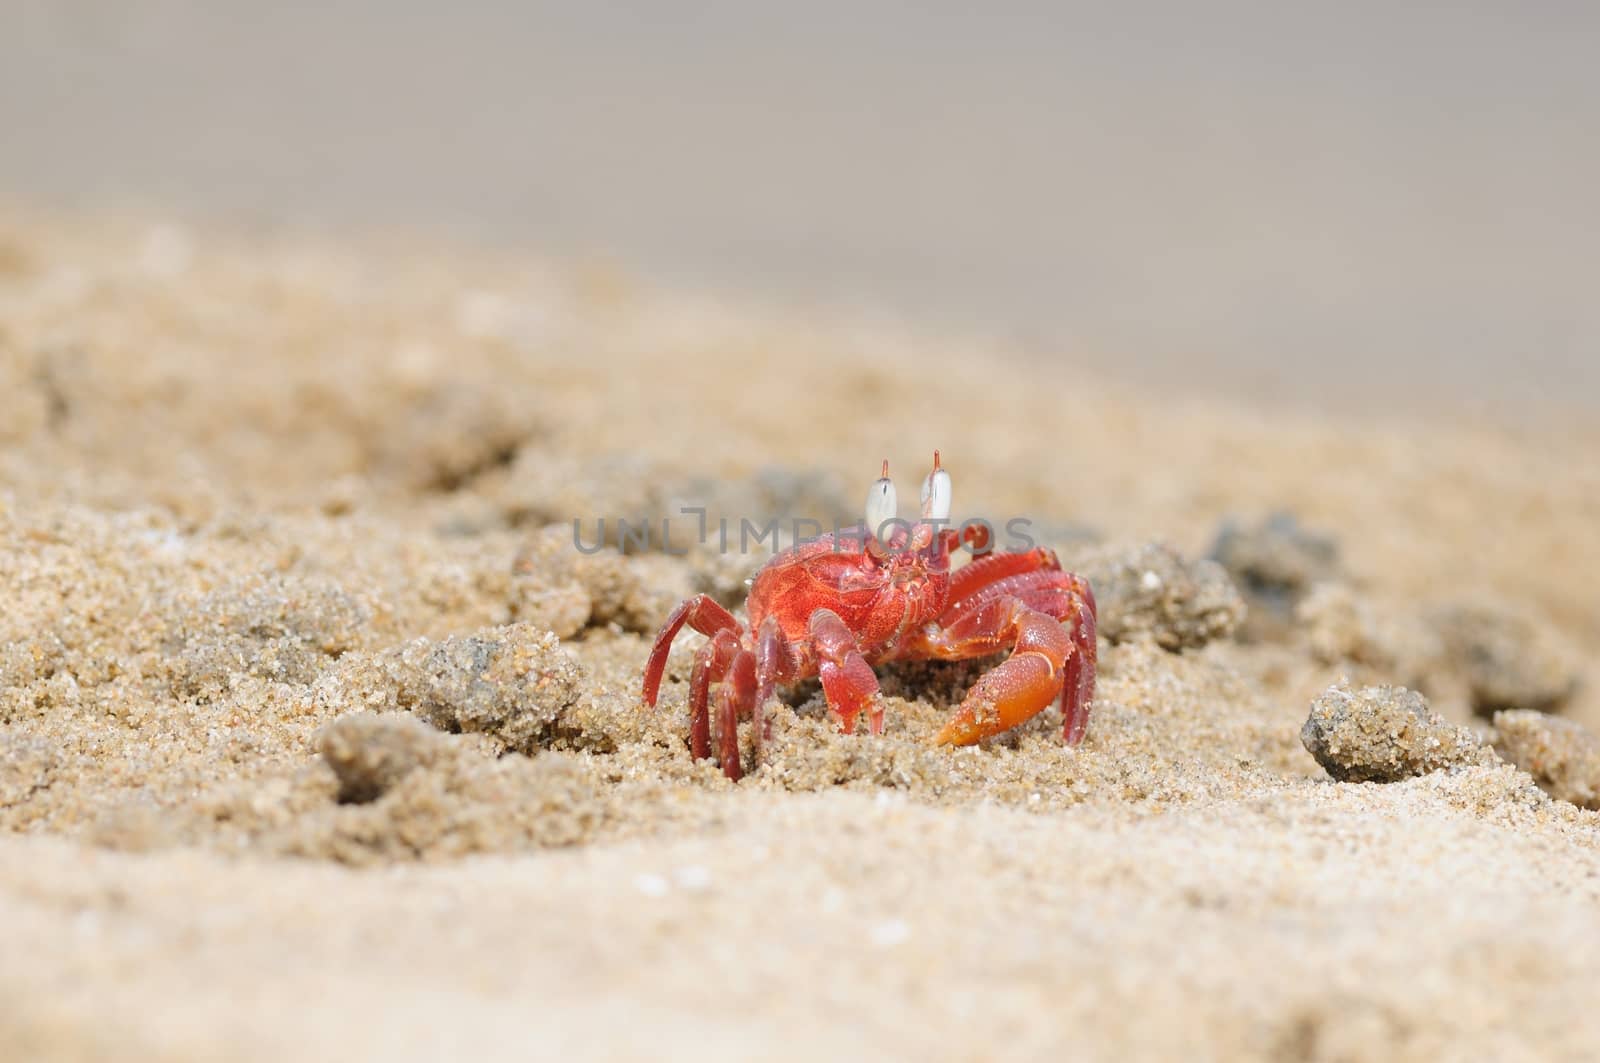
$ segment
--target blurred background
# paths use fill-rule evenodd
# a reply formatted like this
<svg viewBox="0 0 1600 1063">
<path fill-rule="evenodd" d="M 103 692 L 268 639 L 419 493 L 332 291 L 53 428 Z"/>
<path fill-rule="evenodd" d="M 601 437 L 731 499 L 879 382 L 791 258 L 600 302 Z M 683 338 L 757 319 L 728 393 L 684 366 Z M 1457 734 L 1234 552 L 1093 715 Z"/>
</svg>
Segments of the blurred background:
<svg viewBox="0 0 1600 1063">
<path fill-rule="evenodd" d="M 234 223 L 406 231 L 604 260 L 670 284 L 797 307 L 899 315 L 924 327 L 998 334 L 1027 350 L 1115 373 L 1139 385 L 1282 400 L 1311 407 L 1525 412 L 1555 404 L 1587 410 L 1600 396 L 1600 300 L 1593 295 L 1600 230 L 1600 9 L 1580 4 L 1011 3 L 723 2 L 572 4 L 352 0 L 320 5 L 116 0 L 10 0 L 0 7 L 0 201 Z"/>
</svg>

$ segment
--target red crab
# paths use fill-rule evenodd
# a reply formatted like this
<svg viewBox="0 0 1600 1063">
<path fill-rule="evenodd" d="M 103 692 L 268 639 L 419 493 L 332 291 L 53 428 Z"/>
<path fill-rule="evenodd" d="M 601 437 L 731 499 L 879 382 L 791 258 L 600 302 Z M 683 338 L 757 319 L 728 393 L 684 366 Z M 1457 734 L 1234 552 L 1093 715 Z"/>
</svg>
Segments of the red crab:
<svg viewBox="0 0 1600 1063">
<path fill-rule="evenodd" d="M 1017 726 L 1061 698 L 1064 741 L 1074 745 L 1083 737 L 1093 697 L 1097 646 L 1095 597 L 1085 579 L 1063 570 L 1053 550 L 985 554 L 952 572 L 949 555 L 962 544 L 962 534 L 948 528 L 952 482 L 935 451 L 933 469 L 922 488 L 922 519 L 914 524 L 896 518 L 896 502 L 887 462 L 868 496 L 865 525 L 796 546 L 772 558 L 753 579 L 747 602 L 749 630 L 707 594 L 685 600 L 672 612 L 656 638 L 643 675 L 643 704 L 654 707 L 671 645 L 685 623 L 708 638 L 695 657 L 689 686 L 691 752 L 696 759 L 710 756 L 710 703 L 715 701 L 719 760 L 724 773 L 735 781 L 743 774 L 737 732 L 739 719 L 753 716 L 756 753 L 767 729 L 762 711 L 776 686 L 819 675 L 828 706 L 845 734 L 853 734 L 858 716 L 865 710 L 872 734 L 883 732 L 883 710 L 873 664 L 906 659 L 955 660 L 982 657 L 1011 646 L 1011 656 L 976 682 L 934 740 L 937 745 L 967 745 Z M 982 533 L 968 536 L 981 549 Z"/>
</svg>

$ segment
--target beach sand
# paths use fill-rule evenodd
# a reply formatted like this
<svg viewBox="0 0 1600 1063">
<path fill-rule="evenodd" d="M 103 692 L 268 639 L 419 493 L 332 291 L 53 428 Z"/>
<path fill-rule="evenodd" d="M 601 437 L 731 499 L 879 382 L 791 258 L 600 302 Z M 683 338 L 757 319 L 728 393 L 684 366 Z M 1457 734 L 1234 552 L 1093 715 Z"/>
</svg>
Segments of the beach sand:
<svg viewBox="0 0 1600 1063">
<path fill-rule="evenodd" d="M 1600 1054 L 1591 996 L 1599 975 L 1600 825 L 1592 734 L 1600 727 L 1600 431 L 1572 417 L 1512 422 L 1438 406 L 1405 418 L 1155 396 L 1068 365 L 883 319 L 825 320 L 656 288 L 616 270 L 395 239 L 204 231 L 140 221 L 12 214 L 0 220 L 0 1051 L 3 1059 L 618 1058 L 1560 1059 Z M 640 674 L 653 632 L 677 600 L 703 590 L 735 604 L 761 556 L 713 549 L 581 552 L 601 518 L 669 518 L 681 547 L 702 504 L 711 518 L 853 520 L 884 456 L 909 494 L 938 446 L 954 477 L 957 515 L 1019 520 L 1096 584 L 1102 619 L 1099 696 L 1084 744 L 1066 749 L 1055 710 L 982 746 L 951 751 L 927 743 L 986 663 L 885 666 L 886 734 L 834 734 L 814 682 L 784 693 L 767 744 L 738 785 L 687 753 L 685 693 L 696 637 L 681 638 L 656 712 L 638 708 Z M 1358 689 L 1379 682 L 1418 689 L 1443 719 L 1381 713 L 1413 703 Z M 1315 699 L 1334 751 L 1336 782 L 1300 737 Z"/>
</svg>

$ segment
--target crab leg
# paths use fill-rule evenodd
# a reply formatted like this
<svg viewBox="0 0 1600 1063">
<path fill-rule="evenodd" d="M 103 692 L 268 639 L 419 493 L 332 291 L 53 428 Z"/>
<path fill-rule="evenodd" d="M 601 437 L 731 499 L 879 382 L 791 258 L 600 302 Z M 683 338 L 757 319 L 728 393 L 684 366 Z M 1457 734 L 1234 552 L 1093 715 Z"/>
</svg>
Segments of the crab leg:
<svg viewBox="0 0 1600 1063">
<path fill-rule="evenodd" d="M 808 625 L 812 644 L 818 657 L 818 671 L 828 705 L 838 720 L 841 732 L 853 735 L 857 718 L 862 710 L 869 710 L 869 727 L 872 734 L 881 734 L 883 729 L 883 708 L 877 697 L 879 685 L 875 675 L 863 656 L 854 635 L 841 618 L 831 610 L 819 609 L 810 614 Z"/>
<path fill-rule="evenodd" d="M 737 650 L 725 678 L 717 690 L 718 759 L 724 775 L 735 783 L 741 778 L 743 771 L 738 741 L 738 719 L 753 707 L 756 693 L 755 658 L 749 651 Z"/>
<path fill-rule="evenodd" d="M 1069 745 L 1077 745 L 1086 733 L 1090 709 L 1094 700 L 1097 665 L 1097 616 L 1094 598 L 1085 582 L 1083 595 L 1076 598 L 1073 609 L 1072 639 L 1076 652 L 1068 656 L 1065 662 L 1061 702 L 1064 742 Z"/>
<path fill-rule="evenodd" d="M 1081 576 L 1062 570 L 1053 551 L 1041 548 L 1024 554 L 991 555 L 964 566 L 952 578 L 951 593 L 939 623 L 948 629 L 969 613 L 999 598 L 1017 597 L 1036 609 L 1063 620 L 1076 619 L 1081 605 L 1086 605 L 1089 615 L 1095 613 L 1095 599 L 1090 585 Z M 980 571 L 964 579 L 959 578 L 976 568 Z"/>
<path fill-rule="evenodd" d="M 732 629 L 725 628 L 718 632 L 697 651 L 691 675 L 689 694 L 690 722 L 690 747 L 693 758 L 702 759 L 710 755 L 710 723 L 708 707 L 710 688 L 715 684 L 721 684 L 741 650 L 738 638 Z"/>
<path fill-rule="evenodd" d="M 770 725 L 765 716 L 765 706 L 773 695 L 777 683 L 786 680 L 792 673 L 793 649 L 786 639 L 776 618 L 769 615 L 761 624 L 755 639 L 756 692 L 752 713 L 755 723 L 753 730 L 753 744 L 758 757 L 763 743 L 768 737 Z"/>
<path fill-rule="evenodd" d="M 644 671 L 642 692 L 643 702 L 648 707 L 654 707 L 672 643 L 685 623 L 701 634 L 712 636 L 725 629 L 739 630 L 738 620 L 708 595 L 702 594 L 681 602 L 669 616 L 657 636 Z"/>
<path fill-rule="evenodd" d="M 1043 571 L 1061 571 L 1061 565 L 1054 551 L 1041 547 L 1018 553 L 992 553 L 974 559 L 951 574 L 947 610 L 964 599 L 999 581 L 1013 576 Z"/>
</svg>

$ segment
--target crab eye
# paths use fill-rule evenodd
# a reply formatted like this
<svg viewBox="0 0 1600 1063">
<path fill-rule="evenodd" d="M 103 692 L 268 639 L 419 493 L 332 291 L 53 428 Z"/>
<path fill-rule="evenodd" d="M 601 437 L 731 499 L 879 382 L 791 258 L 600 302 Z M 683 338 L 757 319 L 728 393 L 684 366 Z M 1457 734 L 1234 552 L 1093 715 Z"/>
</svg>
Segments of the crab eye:
<svg viewBox="0 0 1600 1063">
<path fill-rule="evenodd" d="M 950 475 L 940 466 L 936 455 L 935 467 L 924 482 L 921 492 L 922 513 L 924 520 L 949 521 L 952 503 L 952 481 Z"/>
<path fill-rule="evenodd" d="M 886 460 L 883 464 L 883 475 L 870 487 L 865 506 L 865 517 L 867 530 L 870 535 L 876 536 L 885 523 L 897 517 L 897 499 L 894 485 L 888 475 L 888 465 Z"/>
</svg>

